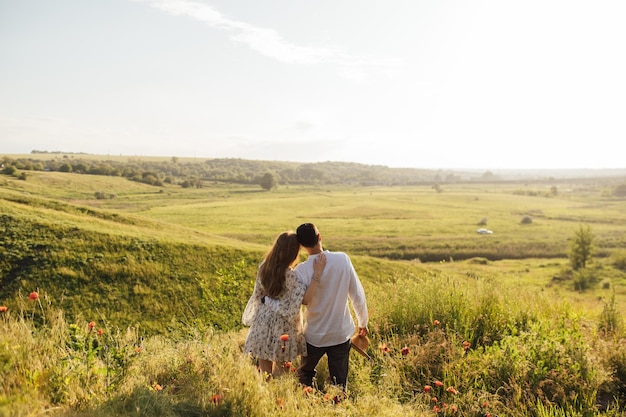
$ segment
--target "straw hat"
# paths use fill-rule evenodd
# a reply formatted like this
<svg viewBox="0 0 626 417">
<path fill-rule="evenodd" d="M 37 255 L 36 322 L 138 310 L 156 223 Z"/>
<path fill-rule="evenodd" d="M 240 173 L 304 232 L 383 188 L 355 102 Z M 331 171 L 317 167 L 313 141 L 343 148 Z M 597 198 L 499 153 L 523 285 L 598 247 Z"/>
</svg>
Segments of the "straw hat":
<svg viewBox="0 0 626 417">
<path fill-rule="evenodd" d="M 367 358 L 371 360 L 371 358 L 366 351 L 369 345 L 369 339 L 365 336 L 357 334 L 351 340 L 351 347 L 357 352 Z"/>
</svg>

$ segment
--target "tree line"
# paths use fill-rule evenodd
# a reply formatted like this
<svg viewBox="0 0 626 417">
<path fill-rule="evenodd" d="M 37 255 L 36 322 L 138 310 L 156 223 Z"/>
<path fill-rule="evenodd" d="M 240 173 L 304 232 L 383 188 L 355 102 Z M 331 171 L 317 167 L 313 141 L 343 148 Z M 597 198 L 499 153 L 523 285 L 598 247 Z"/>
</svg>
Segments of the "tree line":
<svg viewBox="0 0 626 417">
<path fill-rule="evenodd" d="M 80 174 L 118 176 L 131 180 L 157 186 L 172 184 L 187 188 L 192 187 L 202 188 L 205 184 L 216 182 L 258 185 L 265 189 L 270 189 L 280 185 L 298 184 L 317 185 L 340 184 L 363 186 L 370 185 L 410 185 L 459 180 L 460 178 L 451 171 L 402 168 L 392 168 L 380 165 L 370 165 L 347 162 L 333 162 L 305 163 L 277 161 L 248 160 L 233 158 L 219 158 L 185 163 L 176 157 L 159 161 L 130 158 L 124 161 L 107 159 L 98 160 L 77 154 L 71 156 L 63 155 L 47 160 L 34 157 L 26 158 L 12 158 L 6 155 L 1 160 L 3 174 L 16 175 L 24 171 L 47 171 L 68 172 Z"/>
<path fill-rule="evenodd" d="M 31 157 L 16 157 L 4 156 L 0 158 L 0 173 L 14 176 L 26 180 L 28 171 L 46 171 L 69 172 L 80 174 L 118 176 L 131 180 L 155 186 L 176 185 L 186 188 L 201 188 L 211 183 L 225 183 L 258 185 L 267 190 L 282 185 L 334 185 L 341 184 L 353 186 L 430 185 L 438 192 L 443 191 L 441 184 L 468 182 L 487 183 L 498 182 L 526 182 L 528 178 L 505 178 L 494 174 L 490 171 L 481 172 L 477 171 L 467 172 L 440 169 L 392 168 L 382 165 L 371 165 L 349 162 L 328 162 L 307 163 L 280 161 L 248 160 L 236 158 L 221 158 L 187 161 L 177 157 L 153 159 L 145 159 L 129 157 L 125 160 L 120 158 L 113 159 L 80 153 L 60 154 L 38 151 L 31 151 Z M 615 184 L 615 174 L 607 173 L 607 177 L 613 176 L 613 195 L 620 198 L 626 196 L 626 183 Z M 550 177 L 534 178 L 535 181 L 559 182 L 558 178 Z M 553 185 L 550 194 L 555 195 L 558 189 Z M 36 155 L 55 155 L 42 158 Z M 578 178 L 587 182 L 592 178 Z"/>
</svg>

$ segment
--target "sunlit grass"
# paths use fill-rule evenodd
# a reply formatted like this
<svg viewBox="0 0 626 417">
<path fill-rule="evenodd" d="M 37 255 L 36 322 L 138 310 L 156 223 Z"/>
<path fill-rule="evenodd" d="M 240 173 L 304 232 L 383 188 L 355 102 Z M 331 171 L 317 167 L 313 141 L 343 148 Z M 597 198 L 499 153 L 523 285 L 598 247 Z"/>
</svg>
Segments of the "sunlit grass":
<svg viewBox="0 0 626 417">
<path fill-rule="evenodd" d="M 458 407 L 458 415 L 579 416 L 600 415 L 594 401 L 607 405 L 614 398 L 626 399 L 626 357 L 621 316 L 626 310 L 626 273 L 618 267 L 626 236 L 626 202 L 603 197 L 600 190 L 564 191 L 555 197 L 519 193 L 519 185 L 445 185 L 441 194 L 428 187 L 282 187 L 267 193 L 255 187 L 212 184 L 204 188 L 154 187 L 120 178 L 30 171 L 26 181 L 0 176 L 0 211 L 3 217 L 0 304 L 9 308 L 0 314 L 0 416 L 53 415 L 66 416 L 149 416 L 384 415 L 433 416 L 435 391 L 424 391 L 438 380 L 445 384 L 436 394 L 439 401 Z M 348 400 L 337 404 L 331 399 L 338 393 L 326 382 L 327 368 L 321 363 L 317 392 L 305 396 L 292 374 L 267 384 L 241 350 L 246 330 L 241 330 L 240 313 L 253 285 L 256 266 L 278 232 L 307 221 L 318 224 L 326 248 L 349 252 L 368 294 L 371 322 L 371 362 L 352 354 Z M 597 275 L 598 284 L 578 292 L 564 277 L 570 238 L 582 222 L 590 224 L 598 250 L 588 273 Z M 477 235 L 476 230 L 484 220 L 492 235 Z M 35 303 L 25 299 L 35 289 L 42 295 Z M 113 198 L 95 199 L 95 191 L 102 191 Z M 520 224 L 523 216 L 533 217 L 531 224 Z M 460 395 L 444 390 L 450 386 Z"/>
<path fill-rule="evenodd" d="M 351 352 L 347 398 L 329 383 L 326 361 L 321 362 L 315 391 L 305 393 L 293 372 L 268 382 L 258 372 L 252 359 L 241 353 L 247 329 L 222 332 L 202 325 L 182 325 L 160 335 L 147 336 L 137 327 L 120 328 L 108 325 L 96 317 L 79 317 L 71 321 L 45 297 L 30 301 L 25 295 L 18 299 L 17 308 L 0 312 L 0 356 L 4 364 L 0 371 L 0 415 L 16 417 L 43 413 L 65 417 L 152 416 L 320 416 L 373 415 L 441 416 L 458 415 L 475 417 L 488 415 L 529 416 L 573 415 L 578 416 L 618 415 L 615 410 L 600 412 L 595 405 L 600 391 L 621 397 L 622 377 L 613 370 L 626 366 L 626 356 L 619 340 L 622 331 L 606 338 L 594 330 L 599 319 L 585 320 L 582 311 L 566 302 L 480 277 L 460 277 L 422 272 L 415 275 L 398 273 L 391 281 L 374 285 L 370 282 L 367 289 L 372 316 L 369 353 L 371 361 Z"/>
</svg>

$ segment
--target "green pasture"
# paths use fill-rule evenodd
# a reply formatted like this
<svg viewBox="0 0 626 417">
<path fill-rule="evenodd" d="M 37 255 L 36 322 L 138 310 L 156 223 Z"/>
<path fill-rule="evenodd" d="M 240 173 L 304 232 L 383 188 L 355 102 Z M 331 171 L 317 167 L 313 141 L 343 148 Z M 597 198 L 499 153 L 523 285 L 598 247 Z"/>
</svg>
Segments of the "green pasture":
<svg viewBox="0 0 626 417">
<path fill-rule="evenodd" d="M 89 207 L 133 219 L 136 227 L 156 228 L 155 234 L 165 234 L 173 239 L 200 239 L 204 236 L 221 241 L 232 241 L 242 246 L 257 245 L 267 246 L 280 231 L 294 229 L 302 222 L 313 222 L 318 225 L 327 247 L 352 253 L 393 259 L 430 261 L 461 260 L 480 256 L 490 259 L 565 258 L 569 250 L 569 239 L 582 224 L 590 225 L 594 234 L 598 257 L 606 257 L 618 249 L 626 247 L 626 202 L 603 196 L 601 182 L 591 192 L 588 185 L 578 192 L 574 184 L 568 184 L 567 191 L 551 197 L 520 194 L 546 185 L 535 187 L 531 184 L 455 184 L 443 187 L 443 192 L 435 192 L 430 186 L 398 187 L 298 187 L 282 186 L 269 192 L 250 186 L 215 184 L 199 189 L 184 189 L 177 186 L 155 187 L 121 178 L 53 172 L 29 172 L 28 181 L 22 181 L 9 177 L 0 178 L 2 193 L 59 200 L 75 206 Z M 481 226 L 493 231 L 492 235 L 480 235 L 475 232 Z M 108 198 L 95 199 L 95 192 L 103 192 Z M 524 218 L 532 220 L 530 224 L 522 224 Z"/>
<path fill-rule="evenodd" d="M 358 262 L 362 259 L 394 260 L 413 268 L 418 264 L 455 273 L 490 277 L 546 291 L 563 288 L 564 284 L 554 279 L 567 264 L 572 236 L 581 225 L 589 225 L 594 236 L 595 260 L 598 267 L 609 265 L 613 255 L 626 248 L 626 202 L 609 196 L 606 190 L 615 180 L 600 181 L 562 182 L 556 195 L 549 194 L 544 183 L 447 184 L 438 193 L 430 186 L 395 187 L 297 186 L 282 185 L 269 192 L 256 187 L 214 183 L 202 188 L 156 187 L 115 177 L 53 172 L 30 171 L 26 181 L 7 176 L 0 176 L 1 211 L 35 220 L 104 234 L 154 239 L 168 243 L 229 247 L 239 250 L 251 250 L 259 254 L 266 250 L 280 231 L 294 229 L 302 222 L 313 222 L 318 225 L 326 248 L 349 252 Z M 624 296 L 623 273 L 607 268 L 598 273 L 601 284 L 588 292 L 598 292 L 594 297 L 584 296 L 596 310 L 608 291 L 616 291 L 620 305 Z M 494 234 L 480 235 L 475 231 L 481 226 L 490 229 Z M 96 199 L 95 192 L 103 192 L 108 198 Z M 470 262 L 474 259 L 483 259 L 487 262 Z M 524 225 L 523 218 L 532 220 Z"/>
<path fill-rule="evenodd" d="M 612 180 L 560 183 L 556 195 L 542 183 L 443 184 L 438 192 L 430 186 L 376 187 L 347 187 L 281 186 L 268 192 L 257 187 L 212 183 L 201 188 L 155 187 L 121 178 L 30 170 L 25 180 L 0 174 L 0 307 L 0 412 L 0 416 L 52 415 L 66 417 L 129 415 L 133 416 L 400 415 L 426 416 L 463 415 L 467 416 L 504 415 L 527 417 L 621 415 L 626 397 L 626 357 L 622 316 L 626 311 L 626 201 L 611 197 Z M 278 233 L 308 221 L 318 224 L 326 249 L 348 251 L 365 287 L 370 314 L 371 362 L 355 354 L 351 361 L 351 382 L 347 401 L 335 404 L 333 387 L 323 381 L 328 372 L 321 363 L 318 391 L 304 395 L 292 375 L 266 383 L 241 351 L 246 333 L 240 322 L 241 312 L 253 288 L 256 266 Z M 572 273 L 568 257 L 575 234 L 583 226 L 590 226 L 595 250 L 589 267 Z M 434 412 L 433 395 L 460 410 Z M 483 236 L 475 231 L 482 226 L 494 232 Z M 29 300 L 30 291 L 39 291 L 39 299 Z"/>
<path fill-rule="evenodd" d="M 579 191 L 574 184 L 568 184 L 566 190 L 553 197 L 518 194 L 531 191 L 542 192 L 546 185 L 518 184 L 455 184 L 442 187 L 444 192 L 438 193 L 428 186 L 400 187 L 305 187 L 281 186 L 268 193 L 257 187 L 215 184 L 199 189 L 183 189 L 177 186 L 155 187 L 126 180 L 122 178 L 47 172 L 29 172 L 28 181 L 0 178 L 5 184 L 2 189 L 59 200 L 182 227 L 193 231 L 235 240 L 244 245 L 253 244 L 268 245 L 280 231 L 296 228 L 300 223 L 310 221 L 318 225 L 328 247 L 349 251 L 353 253 L 409 260 L 435 261 L 483 256 L 492 259 L 543 257 L 566 257 L 569 247 L 568 241 L 580 224 L 589 224 L 596 238 L 598 257 L 608 256 L 616 249 L 626 247 L 626 214 L 625 201 L 603 196 L 601 182 L 591 192 L 588 185 Z M 481 226 L 493 231 L 493 235 L 479 235 L 475 232 Z M 114 197 L 98 200 L 93 195 L 98 191 Z M 521 224 L 525 217 L 532 219 L 531 224 Z"/>
</svg>

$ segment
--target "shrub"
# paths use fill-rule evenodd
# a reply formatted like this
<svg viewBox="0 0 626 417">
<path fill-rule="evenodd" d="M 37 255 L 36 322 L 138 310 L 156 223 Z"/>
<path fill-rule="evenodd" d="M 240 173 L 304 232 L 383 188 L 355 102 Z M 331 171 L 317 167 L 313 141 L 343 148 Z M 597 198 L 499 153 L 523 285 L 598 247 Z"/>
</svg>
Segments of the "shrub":
<svg viewBox="0 0 626 417">
<path fill-rule="evenodd" d="M 573 280 L 574 290 L 582 292 L 592 288 L 596 284 L 600 281 L 597 275 L 597 270 L 588 268 L 574 270 L 573 276 Z"/>
<path fill-rule="evenodd" d="M 529 216 L 524 216 L 521 221 L 521 224 L 531 224 L 533 221 L 531 217 Z"/>
<path fill-rule="evenodd" d="M 612 259 L 613 266 L 617 269 L 626 272 L 626 251 L 622 250 L 613 254 Z"/>
<path fill-rule="evenodd" d="M 4 174 L 9 175 L 13 175 L 17 172 L 17 168 L 11 165 L 7 166 L 2 170 L 3 175 Z"/>
</svg>

